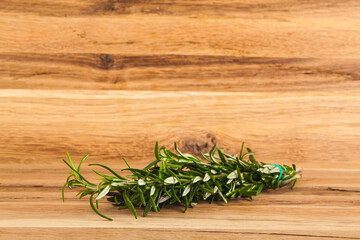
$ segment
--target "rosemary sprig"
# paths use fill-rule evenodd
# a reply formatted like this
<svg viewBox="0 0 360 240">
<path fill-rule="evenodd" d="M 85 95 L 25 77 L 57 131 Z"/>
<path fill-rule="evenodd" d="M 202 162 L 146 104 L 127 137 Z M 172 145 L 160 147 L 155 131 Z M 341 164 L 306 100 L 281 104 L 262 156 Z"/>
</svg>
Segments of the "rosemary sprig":
<svg viewBox="0 0 360 240">
<path fill-rule="evenodd" d="M 208 154 L 200 153 L 206 162 L 193 155 L 181 152 L 175 143 L 175 153 L 163 147 L 159 148 L 157 141 L 155 147 L 155 160 L 143 169 L 132 168 L 127 161 L 123 159 L 128 167 L 121 170 L 129 170 L 132 174 L 124 177 L 108 167 L 101 164 L 89 164 L 89 166 L 99 166 L 109 171 L 112 175 L 103 174 L 93 169 L 94 173 L 101 177 L 98 184 L 91 183 L 81 174 L 80 169 L 81 165 L 88 155 L 83 158 L 77 168 L 68 153 L 68 162 L 62 159 L 71 170 L 62 191 L 63 202 L 65 188 L 82 187 L 78 194 L 81 198 L 90 194 L 90 206 L 101 217 L 112 220 L 98 211 L 98 201 L 106 196 L 108 201 L 112 202 L 121 209 L 128 208 L 134 215 L 136 219 L 138 215 L 135 208 L 144 208 L 143 216 L 145 217 L 151 210 L 158 212 L 167 204 L 183 203 L 185 207 L 184 213 L 190 206 L 191 208 L 201 200 L 214 201 L 224 201 L 226 204 L 228 199 L 241 198 L 247 198 L 251 199 L 265 189 L 282 187 L 293 182 L 292 189 L 300 177 L 299 173 L 301 169 L 296 170 L 295 165 L 289 166 L 285 165 L 281 166 L 274 164 L 260 163 L 255 160 L 253 152 L 247 147 L 247 153 L 243 154 L 244 142 L 239 155 L 231 155 L 224 153 L 215 144 Z M 93 199 L 96 194 L 95 203 Z"/>
</svg>

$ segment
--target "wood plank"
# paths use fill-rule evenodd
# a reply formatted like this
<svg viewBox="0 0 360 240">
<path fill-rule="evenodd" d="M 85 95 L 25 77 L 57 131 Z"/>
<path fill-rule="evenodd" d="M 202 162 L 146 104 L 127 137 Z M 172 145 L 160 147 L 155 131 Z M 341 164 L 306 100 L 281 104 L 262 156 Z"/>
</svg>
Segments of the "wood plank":
<svg viewBox="0 0 360 240">
<path fill-rule="evenodd" d="M 122 228 L 113 228 L 104 230 L 103 228 L 77 228 L 73 227 L 61 228 L 57 227 L 55 228 L 20 228 L 0 229 L 0 233 L 4 238 L 19 239 L 24 239 L 17 233 L 22 232 L 26 233 L 27 239 L 63 239 L 63 237 L 70 239 L 106 238 L 115 238 L 120 236 L 124 236 L 128 239 L 136 239 L 146 237 L 146 239 L 154 240 L 163 239 L 165 240 L 170 238 L 177 239 L 179 235 L 187 239 L 195 240 L 200 238 L 205 240 L 226 239 L 232 240 L 233 239 L 243 239 L 256 240 L 262 238 L 269 240 L 275 240 L 279 239 L 290 240 L 294 239 L 298 240 L 317 239 L 360 239 L 356 237 L 333 236 L 324 234 L 325 235 L 303 234 L 291 234 L 270 232 L 258 233 L 251 232 L 219 231 L 205 231 L 201 230 L 197 231 L 191 230 L 176 230 L 172 229 L 165 232 L 163 229 L 155 229 L 137 230 Z M 59 236 L 59 232 L 62 232 L 61 237 Z"/>
<path fill-rule="evenodd" d="M 330 13 L 345 16 L 359 16 L 359 2 L 355 0 L 346 0 L 342 1 L 330 0 L 310 0 L 306 1 L 292 0 L 283 1 L 279 0 L 255 0 L 251 1 L 237 0 L 221 1 L 223 0 L 215 0 L 211 1 L 207 0 L 200 1 L 180 0 L 159 0 L 155 1 L 137 0 L 94 0 L 90 1 L 84 0 L 30 0 L 26 1 L 16 0 L 4 0 L 0 2 L 0 11 L 6 12 L 36 14 L 44 16 L 56 16 L 60 17 L 69 16 L 96 15 L 110 15 L 119 14 L 124 15 L 135 14 L 139 14 L 171 16 L 212 16 L 217 17 L 222 16 L 231 17 L 235 17 L 247 15 L 254 17 L 255 14 L 263 14 L 277 16 L 287 16 L 291 12 L 296 15 L 312 14 L 321 15 L 325 15 Z"/>
<path fill-rule="evenodd" d="M 146 218 L 134 219 L 128 210 L 117 210 L 110 204 L 104 202 L 100 204 L 101 211 L 114 218 L 114 222 L 105 221 L 94 215 L 85 200 L 76 200 L 73 193 L 66 192 L 66 200 L 63 204 L 59 198 L 60 188 L 60 179 L 64 178 L 63 169 L 56 167 L 51 169 L 47 166 L 43 165 L 37 168 L 36 172 L 24 169 L 23 180 L 29 183 L 40 176 L 50 181 L 43 181 L 41 186 L 32 186 L 16 185 L 12 180 L 9 185 L 3 185 L 0 191 L 0 204 L 2 211 L 0 218 L 0 229 L 2 236 L 14 237 L 16 231 L 22 232 L 33 238 L 52 236 L 56 238 L 55 229 L 73 238 L 82 234 L 86 237 L 91 237 L 90 233 L 105 231 L 104 236 L 112 237 L 116 233 L 122 233 L 130 238 L 146 236 L 149 232 L 156 233 L 160 239 L 171 236 L 178 240 L 181 231 L 190 238 L 200 237 L 212 239 L 214 237 L 248 237 L 252 239 L 262 236 L 268 239 L 292 239 L 311 238 L 328 239 L 332 238 L 351 239 L 358 239 L 359 230 L 358 225 L 360 219 L 359 192 L 360 175 L 358 170 L 338 169 L 305 169 L 303 173 L 303 179 L 299 181 L 296 189 L 292 191 L 288 188 L 266 191 L 252 201 L 242 200 L 231 200 L 228 204 L 216 203 L 210 205 L 204 202 L 199 203 L 194 209 L 190 209 L 186 214 L 181 213 L 183 206 L 165 207 L 160 213 L 152 213 Z M 5 167 L 0 170 L 1 179 L 7 178 L 8 174 L 13 173 L 17 170 Z M 356 185 L 353 191 L 346 188 L 350 177 Z M 44 210 L 47 214 L 47 221 L 42 221 Z M 329 188 L 323 186 L 335 186 L 341 184 L 340 188 Z M 21 211 L 21 220 L 16 214 Z M 84 175 L 90 172 L 86 169 Z"/>
<path fill-rule="evenodd" d="M 165 19 L 161 16 L 126 15 L 112 16 L 74 17 L 48 17 L 32 15 L 24 15 L 20 18 L 15 13 L 2 13 L 0 17 L 0 52 L 55 53 L 105 53 L 134 55 L 141 53 L 145 55 L 156 53 L 161 54 L 224 55 L 254 57 L 259 57 L 338 58 L 358 58 L 358 53 L 360 49 L 360 18 L 352 18 L 344 16 L 327 16 L 318 17 L 309 15 L 301 17 L 289 17 L 284 20 L 275 18 L 260 18 L 256 19 L 243 17 L 235 18 L 215 18 L 210 17 L 196 18 L 177 16 L 169 16 Z"/>
<path fill-rule="evenodd" d="M 349 89 L 360 86 L 360 59 L 325 59 L 303 58 L 273 58 L 206 55 L 138 55 L 102 54 L 49 54 L 27 53 L 0 53 L 0 88 L 59 89 L 110 89 L 174 91 L 248 91 L 309 91 L 320 90 Z"/>
<path fill-rule="evenodd" d="M 345 168 L 359 167 L 360 151 L 357 146 L 359 139 L 360 94 L 358 87 L 352 90 L 329 93 L 323 92 L 312 92 L 236 93 L 131 91 L 53 90 L 1 90 L 0 95 L 0 123 L 2 131 L 0 160 L 5 163 L 49 163 L 58 162 L 68 150 L 78 158 L 89 152 L 96 158 L 100 157 L 105 161 L 118 161 L 122 156 L 133 160 L 146 162 L 153 158 L 153 147 L 156 140 L 169 147 L 176 140 L 190 151 L 208 150 L 215 141 L 226 149 L 236 154 L 244 140 L 257 154 L 260 160 L 293 163 L 300 164 L 304 167 L 313 165 L 316 160 L 316 166 L 331 166 L 335 164 L 344 163 Z"/>
</svg>

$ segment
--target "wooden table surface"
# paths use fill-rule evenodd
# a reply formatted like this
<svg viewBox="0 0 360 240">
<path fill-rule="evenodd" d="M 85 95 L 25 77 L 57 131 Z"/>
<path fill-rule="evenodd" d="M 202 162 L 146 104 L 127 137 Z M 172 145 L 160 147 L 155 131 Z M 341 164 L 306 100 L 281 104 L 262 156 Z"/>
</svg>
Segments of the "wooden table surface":
<svg viewBox="0 0 360 240">
<path fill-rule="evenodd" d="M 199 239 L 360 239 L 360 2 L 356 0 L 216 0 L 212 1 L 168 0 L 151 1 L 137 0 L 1 0 L 0 5 L 0 239 Z M 281 164 L 295 164 L 303 169 L 302 178 L 294 189 L 269 190 L 249 201 L 240 199 L 211 205 L 202 203 L 184 213 L 182 206 L 168 207 L 145 218 L 134 219 L 128 210 L 117 210 L 104 200 L 100 206 L 101 211 L 113 218 L 112 222 L 100 218 L 91 210 L 87 199 L 80 200 L 75 197 L 76 191 L 67 191 L 65 204 L 61 200 L 61 188 L 69 171 L 62 161 L 68 150 L 77 163 L 85 153 L 90 153 L 87 163 L 103 163 L 118 170 L 124 167 L 121 157 L 125 157 L 134 167 L 142 167 L 154 159 L 153 152 L 155 140 L 169 147 L 176 140 L 184 151 L 195 153 L 208 150 L 215 143 L 232 153 L 239 151 L 242 140 L 255 151 L 257 160 Z M 91 169 L 85 168 L 85 174 L 92 176 Z"/>
</svg>

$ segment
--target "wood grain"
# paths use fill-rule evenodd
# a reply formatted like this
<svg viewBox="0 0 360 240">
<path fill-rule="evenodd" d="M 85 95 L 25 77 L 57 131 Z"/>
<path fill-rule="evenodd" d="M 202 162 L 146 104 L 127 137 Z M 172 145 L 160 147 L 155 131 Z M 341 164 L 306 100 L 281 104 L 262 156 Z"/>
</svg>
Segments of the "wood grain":
<svg viewBox="0 0 360 240">
<path fill-rule="evenodd" d="M 2 0 L 0 4 L 0 239 L 102 239 L 106 238 L 147 239 L 360 239 L 360 33 L 360 2 L 355 0 L 286 0 L 217 0 L 213 1 L 163 0 L 154 1 L 136 0 L 28 0 Z M 184 214 L 182 206 L 166 207 L 160 212 L 135 220 L 129 211 L 116 209 L 104 201 L 100 206 L 102 212 L 114 218 L 113 222 L 104 221 L 92 212 L 87 200 L 78 200 L 73 192 L 67 190 L 65 203 L 61 203 L 61 188 L 69 171 L 61 160 L 68 150 L 77 162 L 85 153 L 90 153 L 87 163 L 101 162 L 118 170 L 125 167 L 120 157 L 125 157 L 133 167 L 142 167 L 152 160 L 155 141 L 170 147 L 177 140 L 181 150 L 195 154 L 208 150 L 216 143 L 230 153 L 238 153 L 242 140 L 255 151 L 257 160 L 281 164 L 295 164 L 305 170 L 295 189 L 266 190 L 252 201 L 238 200 L 213 204 L 201 203 Z M 96 182 L 90 168 L 84 168 L 84 174 Z"/>
<path fill-rule="evenodd" d="M 57 227 L 67 228 L 80 227 L 76 230 L 80 234 L 81 226 L 95 230 L 90 226 L 117 229 L 120 225 L 124 233 L 135 227 L 138 235 L 146 235 L 147 229 L 164 232 L 160 236 L 176 236 L 176 232 L 168 233 L 166 229 L 179 228 L 198 235 L 202 233 L 206 236 L 251 237 L 255 238 L 262 234 L 270 239 L 277 237 L 287 239 L 310 236 L 322 238 L 358 237 L 359 232 L 357 227 L 360 221 L 359 202 L 360 186 L 358 157 L 360 153 L 357 148 L 359 127 L 358 119 L 360 103 L 359 93 L 353 90 L 353 96 L 340 92 L 330 96 L 325 93 L 227 93 L 126 91 L 56 90 L 1 90 L 2 137 L 0 147 L 6 152 L 0 157 L 2 164 L 1 178 L 5 191 L 0 200 L 4 204 L 0 224 L 7 229 L 4 234 L 10 235 L 20 226 L 30 231 L 30 236 L 38 237 L 40 225 L 51 233 Z M 60 203 L 60 187 L 68 170 L 59 163 L 65 152 L 69 151 L 77 161 L 84 153 L 91 152 L 90 162 L 100 161 L 119 169 L 124 166 L 120 161 L 121 156 L 126 157 L 132 165 L 140 167 L 153 159 L 153 143 L 157 140 L 168 145 L 175 140 L 180 142 L 183 150 L 197 153 L 201 150 L 206 151 L 215 142 L 232 152 L 237 152 L 243 139 L 256 153 L 259 160 L 277 163 L 294 163 L 304 168 L 303 178 L 294 192 L 287 189 L 275 192 L 271 191 L 256 198 L 253 202 L 233 201 L 226 206 L 201 204 L 184 215 L 179 208 L 168 208 L 143 220 L 133 220 L 129 212 L 122 211 L 118 212 L 105 203 L 101 210 L 115 218 L 115 223 L 105 222 L 94 215 L 88 207 L 87 201 L 71 201 L 64 204 Z M 40 218 L 45 207 L 47 214 L 46 224 Z M 24 205 L 25 198 L 30 202 Z M 22 176 L 18 183 L 19 172 Z M 17 217 L 21 211 L 22 218 Z"/>
<path fill-rule="evenodd" d="M 204 55 L 141 55 L 101 54 L 40 54 L 18 53 L 0 54 L 0 77 L 2 77 L 0 88 L 15 89 L 13 88 L 62 89 L 144 90 L 169 91 L 226 91 L 230 92 L 243 91 L 249 92 L 262 91 L 304 91 L 344 89 L 349 90 L 360 85 L 359 59 L 339 59 L 287 58 L 247 57 Z"/>
<path fill-rule="evenodd" d="M 196 5 L 192 5 L 187 2 L 189 8 L 193 8 L 198 14 L 193 16 L 177 14 L 179 15 L 143 14 L 139 13 L 129 14 L 114 13 L 110 14 L 81 15 L 57 17 L 36 14 L 36 10 L 27 10 L 19 19 L 18 14 L 19 8 L 31 9 L 32 4 L 20 4 L 16 5 L 16 1 L 3 8 L 0 20 L 0 52 L 11 52 L 43 53 L 52 52 L 81 53 L 88 52 L 95 53 L 140 54 L 172 54 L 229 55 L 255 57 L 297 57 L 330 58 L 357 58 L 360 47 L 360 30 L 359 5 L 358 1 L 346 1 L 337 8 L 337 4 L 333 1 L 323 1 L 322 5 L 314 1 L 307 5 L 308 9 L 292 15 L 296 6 L 300 9 L 304 6 L 293 1 L 288 4 L 283 4 L 279 1 L 274 1 L 272 5 L 260 1 L 255 7 L 260 5 L 260 12 L 253 12 L 245 9 L 234 16 L 208 14 L 207 5 L 211 5 L 210 9 L 225 13 L 226 9 L 216 8 L 222 1 L 214 4 L 206 0 L 204 9 Z M 76 5 L 70 8 L 66 11 L 78 11 L 80 3 L 73 1 L 69 1 L 69 5 Z M 284 5 L 282 14 L 270 11 L 278 5 Z M 56 12 L 56 2 L 48 4 L 38 10 L 51 8 Z M 99 9 L 108 9 L 105 5 L 110 2 L 101 2 Z M 120 6 L 115 8 L 117 1 L 110 1 L 114 6 L 108 8 L 124 9 Z M 313 6 L 319 9 L 315 12 L 310 10 Z M 134 6 L 138 4 L 127 1 L 129 5 Z M 238 6 L 238 2 L 230 2 L 234 6 Z M 247 4 L 248 8 L 252 8 L 252 4 Z M 60 5 L 60 10 L 67 7 Z M 39 4 L 43 2 L 31 1 Z M 181 12 L 187 12 L 186 8 Z M 164 6 L 173 5 L 169 3 Z M 263 13 L 261 6 L 265 9 Z"/>
</svg>

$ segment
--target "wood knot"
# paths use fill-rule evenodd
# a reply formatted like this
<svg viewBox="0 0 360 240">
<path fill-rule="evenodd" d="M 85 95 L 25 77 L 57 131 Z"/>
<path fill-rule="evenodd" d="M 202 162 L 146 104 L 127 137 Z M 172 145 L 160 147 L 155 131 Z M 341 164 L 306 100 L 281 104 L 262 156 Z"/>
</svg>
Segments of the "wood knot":
<svg viewBox="0 0 360 240">
<path fill-rule="evenodd" d="M 100 57 L 100 68 L 106 70 L 111 69 L 114 65 L 114 59 L 110 56 L 112 55 L 106 54 L 101 54 Z"/>
<path fill-rule="evenodd" d="M 119 7 L 119 5 L 118 1 L 110 0 L 106 2 L 103 6 L 103 10 L 106 11 L 116 11 Z"/>
<path fill-rule="evenodd" d="M 197 156 L 201 156 L 201 152 L 206 153 L 208 153 L 213 146 L 217 141 L 216 137 L 212 134 L 208 133 L 209 134 L 206 134 L 205 138 L 200 139 L 192 138 L 186 139 L 181 142 L 182 150 L 182 151 L 190 153 Z"/>
</svg>

